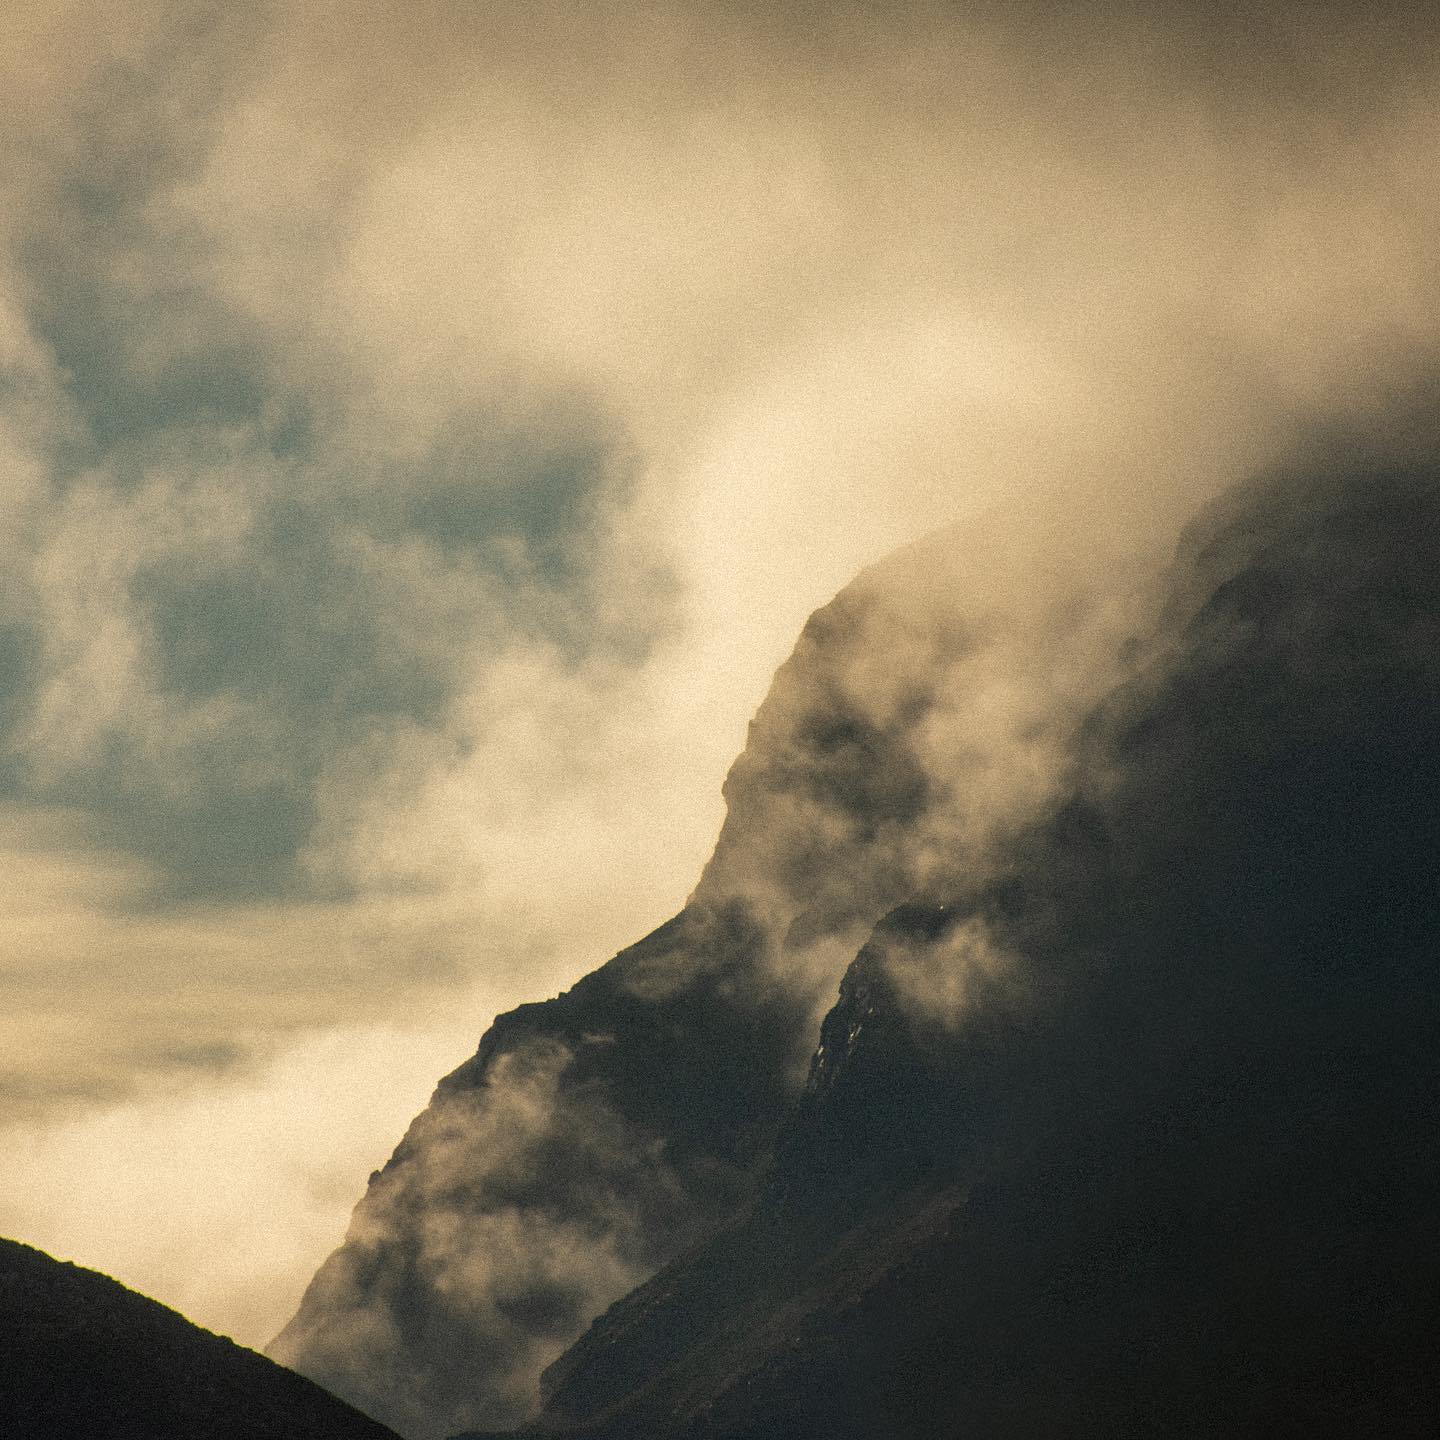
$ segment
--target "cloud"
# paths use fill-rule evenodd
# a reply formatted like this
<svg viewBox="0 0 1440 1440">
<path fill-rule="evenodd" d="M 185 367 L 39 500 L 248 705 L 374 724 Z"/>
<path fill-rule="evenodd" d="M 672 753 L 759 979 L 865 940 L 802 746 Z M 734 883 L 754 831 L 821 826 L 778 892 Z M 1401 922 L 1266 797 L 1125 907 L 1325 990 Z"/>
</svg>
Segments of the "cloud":
<svg viewBox="0 0 1440 1440">
<path fill-rule="evenodd" d="M 537 1041 L 506 1053 L 492 1068 L 483 1092 L 460 1088 L 439 1095 L 408 1136 L 409 1166 L 377 1177 L 349 1232 L 345 1266 L 332 1262 L 316 1281 L 323 1331 L 306 1334 L 303 1322 L 276 1341 L 278 1355 L 301 1349 L 308 1369 L 328 1374 L 327 1360 L 354 1387 L 362 1374 L 367 1399 L 412 1433 L 436 1434 L 477 1421 L 476 1404 L 452 1392 L 451 1372 L 480 1370 L 492 1377 L 481 1417 L 523 1416 L 535 1407 L 534 1378 L 588 1315 L 631 1288 L 648 1268 L 627 1251 L 644 1250 L 638 1220 L 647 1209 L 677 1207 L 684 1196 L 657 1146 L 645 1146 L 604 1104 L 572 1093 L 561 1099 L 559 1081 L 575 1057 L 559 1042 Z M 412 1372 L 406 1374 L 397 1334 L 419 1323 L 433 1338 Z M 402 1229 L 412 1243 L 402 1250 L 390 1243 Z M 388 1306 L 372 1302 L 382 1292 L 391 1298 Z M 525 1203 L 544 1194 L 545 1204 Z"/>
<path fill-rule="evenodd" d="M 135 214 L 120 262 L 113 215 L 95 222 L 111 248 L 86 241 L 87 188 L 72 176 L 47 225 L 72 249 L 31 265 L 32 289 L 75 309 L 75 324 L 45 313 L 31 319 L 38 346 L 52 358 L 53 409 L 70 417 L 66 443 L 36 457 L 49 473 L 49 496 L 32 496 L 24 528 L 33 550 L 12 560 L 10 793 L 92 811 L 185 892 L 273 893 L 286 887 L 314 826 L 316 797 L 328 768 L 381 731 L 443 730 L 449 708 L 488 657 L 533 638 L 577 649 L 609 644 L 645 649 L 642 627 L 613 614 L 597 620 L 593 573 L 605 560 L 605 530 L 630 485 L 622 431 L 582 395 L 532 383 L 528 414 L 477 397 L 444 417 L 432 435 L 367 445 L 346 434 L 346 404 L 288 379 L 283 344 L 204 285 L 188 282 L 162 292 L 132 265 L 171 263 L 166 197 L 152 165 L 136 176 L 105 174 Z M 327 426 L 314 413 L 326 402 L 342 410 Z"/>
<path fill-rule="evenodd" d="M 525 669 L 586 694 L 616 693 L 672 625 L 674 589 L 657 548 L 619 532 L 640 464 L 622 422 L 588 385 L 558 370 L 503 365 L 432 412 L 395 427 L 375 382 L 310 327 L 299 303 L 280 315 L 238 299 L 224 280 L 225 232 L 196 219 L 194 195 L 262 73 L 270 21 L 189 6 L 127 9 L 114 17 L 113 52 L 83 44 L 81 10 L 16 15 L 18 52 L 37 68 L 14 93 L 33 126 L 32 166 L 7 175 L 0 411 L 8 556 L 0 592 L 0 783 L 21 875 L 64 874 L 46 891 L 53 945 L 16 920 L 7 933 L 6 977 L 19 1059 L 7 1071 L 3 1105 L 11 1114 L 110 1100 L 151 1084 L 184 1083 L 198 1057 L 238 1064 L 306 1026 L 353 1022 L 383 1004 L 422 1007 L 436 985 L 463 989 L 484 864 L 471 844 L 436 844 L 433 825 L 408 851 L 393 839 L 417 795 L 486 784 L 504 737 L 496 692 Z M 508 923 L 514 963 L 578 964 L 534 959 L 583 942 L 554 915 Z"/>
<path fill-rule="evenodd" d="M 904 643 L 881 655 L 857 613 L 852 668 L 761 717 L 808 739 L 756 782 L 775 791 L 743 846 L 726 839 L 709 883 L 749 887 L 784 935 L 811 894 L 790 958 L 818 996 L 876 905 L 986 856 L 1051 791 L 1066 729 L 1131 611 L 1094 594 L 1144 577 L 1184 517 L 1230 480 L 1291 451 L 1317 415 L 1381 415 L 1434 343 L 1434 27 L 1336 4 L 1263 17 L 1241 7 L 1094 7 L 628 6 L 310 3 L 256 8 L 81 1 L 6 7 L 0 280 L 0 516 L 10 548 L 0 583 L 0 790 L 17 819 L 12 854 L 47 905 L 7 934 L 6 981 L 22 1060 L 5 1081 L 25 1113 L 175 1084 L 295 1042 L 295 1029 L 399 1018 L 481 971 L 496 1005 L 555 990 L 680 907 L 721 822 L 720 781 L 773 672 L 811 611 L 880 554 L 958 521 L 944 573 L 965 633 L 933 627 L 942 605 L 887 579 Z M 939 702 L 909 703 L 906 668 L 934 664 Z M 945 755 L 962 753 L 965 777 L 937 781 Z"/>
<path fill-rule="evenodd" d="M 344 1226 L 357 1176 L 378 1163 L 384 1150 L 378 1134 L 401 1126 L 431 1090 L 436 1049 L 464 1052 L 467 1028 L 438 1012 L 425 1024 L 405 1031 L 385 1024 L 336 1028 L 299 1044 L 277 1059 L 216 1077 L 231 1058 L 196 1053 L 177 1058 L 192 1070 L 185 1082 L 108 1108 L 1 1129 L 11 1182 L 0 1197 L 0 1230 L 22 1233 L 76 1263 L 98 1265 L 143 1293 L 163 1295 L 196 1322 L 257 1347 L 281 1324 L 286 1307 Z"/>
<path fill-rule="evenodd" d="M 645 45 L 627 48 L 635 18 L 619 14 L 604 38 L 568 6 L 484 17 L 425 5 L 401 36 L 382 5 L 352 39 L 354 65 L 318 57 L 334 13 L 312 4 L 285 20 L 135 11 L 130 49 L 63 102 L 18 245 L 26 310 L 69 438 L 48 460 L 64 503 L 44 555 L 67 599 L 77 587 L 67 560 L 109 531 L 116 568 L 62 656 L 17 620 L 10 672 L 43 695 L 27 786 L 41 799 L 104 809 L 179 888 L 283 888 L 321 817 L 339 829 L 335 774 L 420 731 L 435 734 L 484 661 L 481 633 L 586 646 L 599 587 L 614 608 L 645 524 L 660 524 L 645 571 L 658 579 L 604 637 L 644 660 L 670 548 L 692 604 L 716 633 L 738 625 L 745 642 L 679 663 L 753 694 L 806 609 L 861 561 L 936 519 L 1024 490 L 1094 488 L 1037 470 L 1043 444 L 1059 444 L 1057 471 L 1100 449 L 1123 462 L 1126 421 L 1198 430 L 1196 414 L 1237 399 L 1221 369 L 1264 366 L 1269 386 L 1240 408 L 1238 450 L 1295 398 L 1280 391 L 1299 307 L 1338 341 L 1364 299 L 1376 302 L 1368 333 L 1403 324 L 1391 277 L 1405 277 L 1421 214 L 1396 211 L 1391 185 L 1356 168 L 1376 144 L 1404 165 L 1424 134 L 1401 68 L 1391 72 L 1359 140 L 1277 149 L 1290 114 L 1309 113 L 1348 19 L 1303 60 L 1277 26 L 1254 38 L 1268 72 L 1298 75 L 1261 113 L 1216 114 L 1214 73 L 1152 52 L 1107 21 L 1090 39 L 1109 70 L 1145 63 L 1119 98 L 1090 83 L 1077 91 L 1072 140 L 1035 146 L 1036 81 L 1061 67 L 1063 49 L 1016 22 L 961 24 L 926 6 L 889 18 L 858 11 L 844 46 L 828 7 L 814 12 L 822 45 L 742 8 L 666 17 Z M 1247 126 L 1268 137 L 1247 161 L 1278 185 L 1261 208 L 1228 165 Z M 794 536 L 818 526 L 816 578 L 784 587 L 779 566 Z M 1180 96 L 1190 105 L 1164 154 L 1133 123 Z M 176 735 L 176 755 L 84 708 L 90 690 L 140 724 Z M 308 196 L 275 191 L 280 150 L 317 184 Z M 608 83 L 568 88 L 592 51 L 614 66 Z M 925 55 L 937 41 L 962 58 L 969 92 Z M 379 83 L 359 87 L 360 55 L 392 49 Z M 1160 363 L 1155 383 L 1136 374 L 1136 343 Z M 1335 245 L 1347 225 L 1367 227 L 1369 247 Z M 623 555 L 602 538 L 617 520 L 629 527 Z M 284 262 L 257 276 L 256 244 Z M 745 615 L 727 609 L 740 594 L 764 598 Z M 1245 256 L 1226 242 L 1256 222 Z M 1235 307 L 1263 287 L 1264 313 Z M 1210 440 L 1215 470 L 1236 462 Z M 1190 403 L 1158 398 L 1193 383 Z"/>
</svg>

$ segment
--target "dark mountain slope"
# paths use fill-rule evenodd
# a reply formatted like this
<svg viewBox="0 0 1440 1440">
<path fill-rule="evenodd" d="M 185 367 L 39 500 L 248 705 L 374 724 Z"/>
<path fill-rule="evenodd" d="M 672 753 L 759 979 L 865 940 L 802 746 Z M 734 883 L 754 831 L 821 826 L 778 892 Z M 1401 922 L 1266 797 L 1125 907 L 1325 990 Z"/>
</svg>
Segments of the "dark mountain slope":
<svg viewBox="0 0 1440 1440">
<path fill-rule="evenodd" d="M 429 1435 L 449 1424 L 523 1417 L 532 1407 L 535 1376 L 599 1309 L 735 1212 L 748 1199 L 788 1094 L 805 1007 L 765 977 L 762 930 L 738 905 L 717 911 L 696 905 L 555 1000 L 520 1008 L 496 1021 L 474 1058 L 444 1080 L 358 1208 L 345 1245 L 322 1268 L 272 1352 L 382 1412 L 409 1435 Z"/>
<path fill-rule="evenodd" d="M 180 1315 L 100 1274 L 55 1260 L 44 1253 L 9 1240 L 0 1240 L 0 1431 L 14 1440 L 297 1440 L 395 1440 L 393 1433 L 302 1377 L 249 1350 L 191 1324 Z"/>
<path fill-rule="evenodd" d="M 683 913 L 559 997 L 498 1018 L 473 1059 L 446 1078 L 358 1206 L 346 1242 L 322 1268 L 271 1353 L 419 1440 L 468 1426 L 518 1424 L 538 1408 L 538 1377 L 604 1307 L 746 1208 L 767 1165 L 775 1131 L 802 1084 L 815 1026 L 838 977 L 875 920 L 914 891 L 928 815 L 965 816 L 966 804 L 930 773 L 923 750 L 942 686 L 986 670 L 1011 637 L 978 601 L 965 627 L 932 594 L 956 547 L 939 546 L 865 574 L 812 620 L 777 677 L 727 785 L 729 812 L 715 856 Z"/>
<path fill-rule="evenodd" d="M 1048 814 L 1017 834 L 996 866 L 941 906 L 910 907 L 890 917 L 850 969 L 763 1191 L 746 1217 L 614 1306 L 549 1373 L 541 1432 L 619 1440 L 861 1440 L 862 1436 L 1429 1435 L 1440 1406 L 1434 1338 L 1440 1331 L 1440 975 L 1440 482 L 1431 474 L 1362 473 L 1279 479 L 1216 508 L 1187 534 L 1171 580 L 1172 603 L 1124 682 L 1094 711 L 1077 744 L 1071 778 Z"/>
</svg>

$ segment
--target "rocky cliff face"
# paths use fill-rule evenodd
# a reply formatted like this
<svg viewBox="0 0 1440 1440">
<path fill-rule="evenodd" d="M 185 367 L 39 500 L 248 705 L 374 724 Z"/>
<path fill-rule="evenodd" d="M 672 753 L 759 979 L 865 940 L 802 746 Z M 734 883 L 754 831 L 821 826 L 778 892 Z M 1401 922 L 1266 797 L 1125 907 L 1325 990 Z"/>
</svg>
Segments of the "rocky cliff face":
<svg viewBox="0 0 1440 1440">
<path fill-rule="evenodd" d="M 345 1244 L 322 1268 L 272 1353 L 362 1404 L 367 1402 L 410 1436 L 444 1434 L 462 1426 L 516 1421 L 532 1410 L 537 1373 L 604 1307 L 743 1204 L 782 1108 L 804 1005 L 768 977 L 763 929 L 739 906 L 717 909 L 696 905 L 557 999 L 517 1010 L 496 1021 L 473 1059 L 445 1079 L 358 1207 Z"/>
<path fill-rule="evenodd" d="M 191 1324 L 180 1315 L 98 1273 L 67 1264 L 17 1242 L 0 1239 L 0 1410 L 5 1434 L 19 1440 L 295 1440 L 397 1440 L 394 1434 L 303 1378 L 242 1347 Z"/>
<path fill-rule="evenodd" d="M 538 1407 L 538 1376 L 605 1307 L 745 1208 L 764 1173 L 778 1124 L 800 1087 L 824 1000 L 875 920 L 978 847 L 996 806 L 980 783 L 964 794 L 933 765 L 933 750 L 963 725 L 949 699 L 1013 668 L 1023 604 L 1002 614 L 988 585 L 960 624 L 941 578 L 959 555 L 944 539 L 866 574 L 810 622 L 752 726 L 748 747 L 727 781 L 728 817 L 714 857 L 684 912 L 558 998 L 500 1017 L 471 1060 L 445 1079 L 358 1206 L 344 1245 L 323 1267 L 270 1353 L 420 1440 L 468 1427 L 519 1424 Z M 969 749 L 989 755 L 1001 733 L 1032 755 L 1048 744 L 1033 701 L 1011 687 L 1005 704 L 984 714 L 985 742 Z"/>
<path fill-rule="evenodd" d="M 684 914 L 558 999 L 504 1016 L 422 1115 L 358 1209 L 348 1242 L 321 1272 L 276 1352 L 417 1437 L 523 1421 L 549 1362 L 540 1432 L 634 1439 L 1193 1433 L 1373 1425 L 1388 1406 L 1403 1428 L 1428 1375 L 1417 1347 L 1440 1268 L 1426 1217 L 1440 1169 L 1428 1119 L 1440 1097 L 1435 887 L 1440 818 L 1440 482 L 1430 470 L 1355 466 L 1274 478 L 1215 507 L 1189 530 L 1155 600 L 1137 612 L 975 584 L 948 536 L 864 577 L 811 623 L 762 710 L 726 788 L 731 810 L 715 856 Z M 840 1000 L 821 1024 L 815 998 L 840 982 Z"/>
<path fill-rule="evenodd" d="M 1433 1362 L 1440 1256 L 1432 1218 L 1440 1171 L 1433 1119 L 1440 1096 L 1440 724 L 1440 481 L 1429 475 L 1363 473 L 1324 480 L 1284 479 L 1210 514 L 1186 536 L 1161 621 L 1077 736 L 1070 784 L 1009 844 L 1006 862 L 944 905 L 908 906 L 888 916 L 846 974 L 762 1188 L 746 1214 L 610 1309 L 549 1373 L 542 1431 L 613 1440 L 787 1440 L 873 1437 L 1427 1433 L 1439 1398 Z"/>
</svg>

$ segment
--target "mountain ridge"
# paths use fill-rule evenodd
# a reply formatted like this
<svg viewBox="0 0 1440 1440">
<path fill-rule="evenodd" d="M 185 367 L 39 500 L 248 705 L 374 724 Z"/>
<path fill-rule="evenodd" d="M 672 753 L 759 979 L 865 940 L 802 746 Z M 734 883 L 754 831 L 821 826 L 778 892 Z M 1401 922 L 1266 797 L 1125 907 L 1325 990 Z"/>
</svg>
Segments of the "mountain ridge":
<svg viewBox="0 0 1440 1440">
<path fill-rule="evenodd" d="M 414 1434 L 570 1435 L 598 1440 L 931 1440 L 966 1426 L 985 1437 L 1223 1432 L 1374 1419 L 1420 1372 L 1383 1301 L 1420 1326 L 1424 1308 L 1395 1258 L 1440 1282 L 1403 1156 L 1435 1159 L 1415 1118 L 1440 1091 L 1430 1059 L 1438 991 L 1431 970 L 1440 796 L 1440 484 L 1428 469 L 1343 465 L 1270 476 L 1221 500 L 1190 524 L 1147 606 L 1094 633 L 1032 610 L 1007 632 L 994 613 L 957 620 L 942 574 L 878 599 L 872 576 L 809 623 L 726 783 L 731 812 L 687 911 L 556 1000 L 503 1017 L 379 1177 L 406 1202 L 387 1214 L 364 1201 L 338 1266 L 375 1263 L 379 1274 L 327 1298 L 325 1270 L 300 1315 L 331 1326 L 346 1365 L 388 1385 L 396 1355 L 442 1360 L 439 1386 L 399 1422 Z M 351 1300 L 364 1323 L 403 1321 L 404 1345 L 369 1354 L 345 1328 Z M 1346 1327 L 1347 1305 L 1392 1346 L 1391 1378 L 1362 1328 Z M 1368 1233 L 1378 1297 L 1356 1309 L 1367 1282 L 1354 1246 Z M 1329 1198 L 1367 1218 L 1356 1235 L 1325 1209 Z M 1014 774 L 1018 798 L 1006 808 L 994 786 Z M 1327 1278 L 1306 1249 L 1336 1256 Z"/>
<path fill-rule="evenodd" d="M 546 1409 L 525 1435 L 595 1440 L 934 1440 L 961 1432 L 1003 1440 L 1050 1436 L 1428 1433 L 1439 1398 L 1430 1343 L 1440 1316 L 1440 1247 L 1430 1220 L 1440 1169 L 1432 1116 L 1440 1097 L 1437 872 L 1440 832 L 1440 485 L 1432 476 L 1365 474 L 1339 485 L 1282 479 L 1199 520 L 1182 543 L 1162 632 L 1083 728 L 1073 782 L 1012 846 L 1011 861 L 949 903 L 892 911 L 847 971 L 764 1184 L 748 1214 L 609 1309 L 546 1375 Z"/>
<path fill-rule="evenodd" d="M 536 1410 L 539 1375 L 601 1310 L 745 1207 L 787 1106 L 800 1087 L 826 996 L 876 919 L 914 890 L 911 836 L 923 814 L 942 808 L 921 753 L 930 712 L 910 673 L 917 654 L 938 674 L 984 663 L 993 638 L 955 620 L 902 566 L 873 566 L 811 618 L 751 725 L 746 748 L 726 779 L 727 817 L 711 859 L 683 912 L 557 997 L 497 1017 L 474 1056 L 445 1079 L 360 1201 L 345 1242 L 324 1265 L 269 1352 L 421 1440 L 467 1428 L 517 1425 Z M 907 654 L 875 658 L 875 634 L 905 633 Z"/>
</svg>

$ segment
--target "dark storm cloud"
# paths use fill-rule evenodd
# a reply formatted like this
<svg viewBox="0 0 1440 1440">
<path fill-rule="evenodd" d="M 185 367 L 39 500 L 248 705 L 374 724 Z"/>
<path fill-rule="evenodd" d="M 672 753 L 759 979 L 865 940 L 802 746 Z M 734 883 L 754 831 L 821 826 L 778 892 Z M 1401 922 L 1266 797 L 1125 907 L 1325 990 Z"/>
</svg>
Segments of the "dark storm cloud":
<svg viewBox="0 0 1440 1440">
<path fill-rule="evenodd" d="M 655 613 L 599 620 L 591 583 L 610 508 L 624 503 L 635 464 L 620 426 L 579 388 L 519 377 L 500 395 L 472 400 L 441 416 L 432 433 L 391 445 L 374 434 L 366 398 L 334 373 L 297 370 L 294 347 L 228 298 L 216 280 L 214 244 L 173 197 L 202 173 L 221 117 L 249 77 L 235 61 L 264 31 L 203 9 L 183 10 L 140 57 L 112 64 L 49 139 L 52 163 L 19 226 L 20 284 L 31 332 L 50 369 L 53 429 L 40 457 L 47 482 L 20 519 L 0 655 L 7 797 L 88 812 L 100 836 L 157 865 L 162 894 L 276 894 L 315 884 L 296 864 L 336 796 L 326 777 L 361 748 L 383 765 L 386 742 L 445 733 L 448 710 L 486 657 L 528 643 L 556 645 L 569 654 L 643 655 Z"/>
<path fill-rule="evenodd" d="M 264 29 L 258 10 L 248 16 L 193 2 L 173 7 L 140 49 L 101 63 L 82 92 L 67 96 L 27 138 L 39 162 L 27 176 L 30 192 L 11 240 L 20 256 L 20 282 L 32 331 L 65 380 L 61 402 L 73 417 L 72 450 L 56 457 L 63 469 L 95 461 L 120 446 L 174 426 L 254 424 L 275 388 L 264 334 L 209 289 L 207 242 L 168 202 L 172 194 L 201 176 L 224 114 L 255 77 L 253 54 Z"/>
<path fill-rule="evenodd" d="M 14 794 L 86 809 L 109 822 L 114 837 L 161 865 L 185 889 L 244 891 L 284 889 L 296 857 L 314 830 L 325 769 L 348 750 L 415 727 L 443 732 L 449 706 L 478 663 L 507 645 L 544 639 L 578 651 L 644 641 L 599 633 L 585 606 L 590 528 L 624 478 L 602 423 L 590 428 L 588 452 L 527 434 L 504 436 L 505 421 L 481 414 L 433 450 L 365 475 L 360 457 L 350 472 L 291 464 L 266 453 L 241 452 L 215 471 L 205 431 L 167 439 L 157 460 L 125 487 L 104 474 L 77 480 L 52 521 L 43 555 L 59 564 L 97 523 L 135 527 L 96 601 L 129 623 L 136 652 L 125 682 L 140 712 L 111 716 L 83 752 L 46 767 L 44 743 L 30 740 L 23 727 L 25 690 L 10 703 L 20 733 Z M 27 662 L 31 708 L 65 678 L 84 636 L 48 634 L 43 619 L 12 648 Z"/>
</svg>

